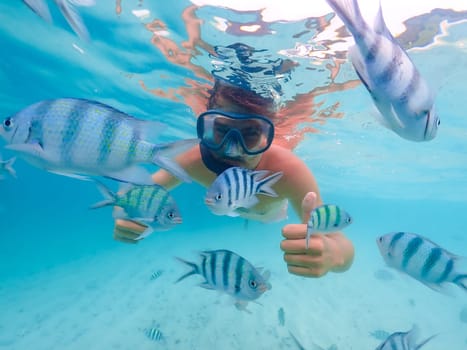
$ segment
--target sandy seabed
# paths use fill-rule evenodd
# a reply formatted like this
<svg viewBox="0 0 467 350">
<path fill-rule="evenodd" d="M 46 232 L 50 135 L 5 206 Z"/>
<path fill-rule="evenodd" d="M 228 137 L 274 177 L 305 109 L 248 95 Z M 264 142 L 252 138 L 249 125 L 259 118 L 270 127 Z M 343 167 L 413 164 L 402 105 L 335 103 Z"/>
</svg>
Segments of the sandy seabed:
<svg viewBox="0 0 467 350">
<path fill-rule="evenodd" d="M 373 350 L 382 342 L 370 333 L 406 331 L 416 323 L 420 329 L 420 341 L 434 334 L 439 335 L 426 345 L 423 350 L 447 349 L 462 350 L 467 348 L 467 326 L 458 316 L 467 303 L 465 294 L 460 288 L 452 287 L 450 295 L 436 293 L 418 282 L 385 267 L 371 235 L 352 237 L 357 253 L 352 270 L 342 274 L 331 274 L 319 279 L 308 279 L 288 274 L 279 246 L 281 237 L 277 226 L 251 224 L 247 231 L 240 225 L 217 232 L 207 230 L 169 235 L 156 233 L 138 245 L 115 244 L 115 249 L 106 250 L 99 254 L 50 268 L 20 279 L 12 279 L 2 283 L 0 290 L 0 349 L 32 349 L 36 350 L 75 349 L 300 349 L 290 335 L 291 331 L 306 350 Z M 272 288 L 255 303 L 248 304 L 249 313 L 237 310 L 229 296 L 196 286 L 203 280 L 200 276 L 190 277 L 177 284 L 172 283 L 188 269 L 172 257 L 177 256 L 196 262 L 198 251 L 207 249 L 229 249 L 243 256 L 255 265 L 270 270 Z M 156 326 L 164 337 L 159 341 L 149 339 L 143 330 Z M 281 307 L 285 312 L 284 326 L 279 322 L 278 311 Z M 159 278 L 152 280 L 150 275 L 157 270 L 164 271 Z"/>
</svg>

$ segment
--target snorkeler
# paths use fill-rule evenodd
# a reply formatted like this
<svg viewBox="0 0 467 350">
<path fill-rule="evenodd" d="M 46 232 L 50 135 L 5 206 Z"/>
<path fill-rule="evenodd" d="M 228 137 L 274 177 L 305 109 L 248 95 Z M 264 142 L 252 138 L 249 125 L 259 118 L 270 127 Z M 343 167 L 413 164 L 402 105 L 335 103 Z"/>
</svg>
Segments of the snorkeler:
<svg viewBox="0 0 467 350">
<path fill-rule="evenodd" d="M 306 249 L 305 240 L 311 210 L 322 204 L 317 183 L 313 175 L 304 162 L 289 150 L 273 143 L 274 133 L 275 103 L 272 98 L 266 98 L 254 92 L 217 79 L 211 92 L 206 111 L 197 118 L 197 132 L 201 143 L 175 158 L 179 164 L 194 180 L 205 187 L 209 187 L 219 174 L 228 168 L 236 166 L 249 169 L 283 172 L 283 175 L 274 187 L 278 197 L 261 196 L 259 203 L 240 215 L 244 218 L 268 222 L 286 218 L 287 205 L 289 201 L 301 220 L 301 224 L 289 224 L 283 227 L 282 233 L 285 238 L 280 244 L 290 273 L 308 277 L 320 277 L 330 271 L 339 272 L 347 270 L 353 262 L 354 250 L 352 243 L 340 232 L 325 235 L 313 234 Z M 133 222 L 117 220 L 114 232 L 114 238 L 122 242 L 135 243 L 146 227 Z M 153 174 L 153 181 L 169 190 L 181 183 L 176 177 L 162 169 Z"/>
</svg>

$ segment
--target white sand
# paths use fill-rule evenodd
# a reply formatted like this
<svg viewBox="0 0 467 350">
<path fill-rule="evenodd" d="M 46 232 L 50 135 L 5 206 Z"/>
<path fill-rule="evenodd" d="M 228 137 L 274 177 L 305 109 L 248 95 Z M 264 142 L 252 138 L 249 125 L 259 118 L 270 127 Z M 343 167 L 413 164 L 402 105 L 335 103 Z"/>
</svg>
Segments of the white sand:
<svg viewBox="0 0 467 350">
<path fill-rule="evenodd" d="M 435 333 L 440 334 L 422 350 L 446 349 L 461 350 L 466 348 L 467 324 L 459 322 L 459 313 L 465 302 L 465 292 L 453 287 L 453 296 L 438 294 L 411 279 L 392 271 L 393 280 L 375 279 L 374 272 L 384 268 L 372 235 L 353 237 L 357 250 L 357 258 L 351 271 L 344 274 L 330 274 L 320 279 L 307 279 L 288 274 L 279 249 L 281 225 L 264 225 L 251 222 L 248 231 L 243 229 L 241 221 L 237 221 L 227 230 L 220 231 L 177 232 L 166 235 L 154 235 L 136 246 L 115 243 L 114 250 L 102 252 L 95 256 L 56 267 L 20 280 L 9 281 L 0 288 L 0 349 L 87 349 L 298 349 L 287 332 L 292 331 L 307 350 L 330 349 L 334 344 L 338 349 L 355 350 L 375 349 L 380 342 L 368 333 L 377 330 L 391 332 L 409 330 L 414 322 L 420 326 L 421 340 Z M 188 269 L 172 257 L 178 256 L 195 261 L 199 250 L 224 248 L 232 250 L 249 259 L 253 264 L 270 269 L 272 288 L 258 300 L 262 305 L 249 303 L 250 314 L 237 310 L 228 296 L 198 287 L 201 277 L 190 277 L 177 284 L 172 283 Z M 156 325 L 164 333 L 164 340 L 158 342 L 149 340 L 142 330 Z M 285 327 L 280 326 L 277 317 L 280 306 L 285 310 Z M 165 271 L 159 279 L 150 280 L 151 273 L 159 269 Z"/>
</svg>

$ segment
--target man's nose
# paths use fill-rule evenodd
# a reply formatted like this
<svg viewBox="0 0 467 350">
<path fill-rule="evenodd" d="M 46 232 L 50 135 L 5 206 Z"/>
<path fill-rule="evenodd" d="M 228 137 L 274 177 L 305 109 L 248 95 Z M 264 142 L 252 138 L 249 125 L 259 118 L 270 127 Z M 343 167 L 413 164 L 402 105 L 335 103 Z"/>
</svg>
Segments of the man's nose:
<svg viewBox="0 0 467 350">
<path fill-rule="evenodd" d="M 224 153 L 226 156 L 233 157 L 241 156 L 242 155 L 242 151 L 241 146 L 236 138 L 229 138 L 226 143 L 225 147 L 224 148 Z"/>
</svg>

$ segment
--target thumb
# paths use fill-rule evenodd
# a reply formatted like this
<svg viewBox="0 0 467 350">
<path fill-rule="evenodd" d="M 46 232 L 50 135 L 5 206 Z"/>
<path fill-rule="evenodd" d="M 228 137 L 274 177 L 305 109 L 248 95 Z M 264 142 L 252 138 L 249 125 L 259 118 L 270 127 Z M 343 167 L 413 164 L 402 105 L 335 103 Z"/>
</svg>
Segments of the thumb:
<svg viewBox="0 0 467 350">
<path fill-rule="evenodd" d="M 311 211 L 314 209 L 317 196 L 315 192 L 308 192 L 305 196 L 302 202 L 302 223 L 306 224 L 307 223 L 309 222 L 311 215 Z"/>
</svg>

